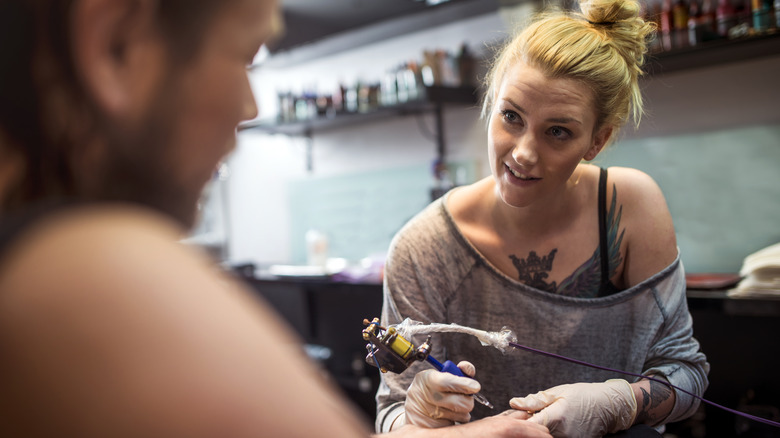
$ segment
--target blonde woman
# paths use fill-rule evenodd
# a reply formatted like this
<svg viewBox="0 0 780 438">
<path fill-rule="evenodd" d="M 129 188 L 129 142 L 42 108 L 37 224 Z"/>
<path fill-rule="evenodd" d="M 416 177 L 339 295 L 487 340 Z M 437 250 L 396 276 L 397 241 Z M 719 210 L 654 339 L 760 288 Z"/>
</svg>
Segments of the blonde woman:
<svg viewBox="0 0 780 438">
<path fill-rule="evenodd" d="M 709 366 L 694 337 L 685 296 L 684 272 L 677 249 L 673 224 L 662 192 L 648 175 L 630 168 L 601 169 L 590 163 L 632 117 L 638 123 L 643 107 L 638 81 L 652 26 L 639 17 L 640 7 L 635 0 L 597 0 L 581 4 L 582 14 L 554 12 L 540 16 L 504 47 L 489 73 L 483 114 L 488 124 L 488 154 L 492 175 L 471 185 L 453 190 L 415 217 L 396 235 L 388 258 L 382 323 L 393 324 L 408 318 L 424 322 L 456 323 L 486 330 L 514 329 L 519 343 L 604 366 L 657 377 L 701 396 L 707 386 Z M 463 362 L 461 368 L 480 382 L 431 370 L 423 362 L 401 375 L 385 374 L 378 393 L 377 430 L 393 430 L 405 424 L 437 428 L 494 414 L 468 395 L 480 390 L 500 411 L 509 407 L 532 414 L 530 421 L 546 425 L 554 436 L 600 436 L 644 425 L 656 427 L 691 416 L 699 404 L 696 399 L 657 382 L 606 372 L 516 350 L 506 355 L 462 334 L 433 336 L 434 357 Z"/>
</svg>

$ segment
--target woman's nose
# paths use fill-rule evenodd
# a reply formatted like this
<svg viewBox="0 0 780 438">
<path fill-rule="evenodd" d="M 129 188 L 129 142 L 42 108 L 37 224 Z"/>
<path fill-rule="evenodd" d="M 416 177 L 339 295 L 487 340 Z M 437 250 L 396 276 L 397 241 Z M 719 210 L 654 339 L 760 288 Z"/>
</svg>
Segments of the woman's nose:
<svg viewBox="0 0 780 438">
<path fill-rule="evenodd" d="M 525 133 L 518 138 L 512 150 L 512 158 L 519 164 L 525 166 L 533 166 L 537 161 L 538 156 L 535 147 L 535 142 L 532 135 L 529 133 Z"/>
</svg>

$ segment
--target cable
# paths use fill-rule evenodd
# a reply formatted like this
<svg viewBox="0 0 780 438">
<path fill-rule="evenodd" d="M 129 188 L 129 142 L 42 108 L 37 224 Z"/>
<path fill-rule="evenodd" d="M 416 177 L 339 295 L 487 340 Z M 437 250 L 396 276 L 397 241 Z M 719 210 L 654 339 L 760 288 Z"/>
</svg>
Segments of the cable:
<svg viewBox="0 0 780 438">
<path fill-rule="evenodd" d="M 518 349 L 588 367 L 654 381 L 691 396 L 705 403 L 726 411 L 761 423 L 780 428 L 780 423 L 735 410 L 710 401 L 661 379 L 650 376 L 624 371 L 594 364 L 522 345 L 515 342 L 517 339 L 511 331 L 505 327 L 499 332 L 489 332 L 455 324 L 425 324 L 407 318 L 394 327 L 404 336 L 409 337 L 419 334 L 437 332 L 447 332 L 464 333 L 477 337 L 484 346 L 492 346 L 505 353 L 505 347 L 510 346 Z"/>
<path fill-rule="evenodd" d="M 551 353 L 529 347 L 513 342 L 508 342 L 510 346 L 533 353 L 593 368 L 646 379 L 663 384 L 671 388 L 682 392 L 708 404 L 734 414 L 740 416 L 762 423 L 772 426 L 780 428 L 780 423 L 735 410 L 718 404 L 705 399 L 684 389 L 678 387 L 664 380 L 636 373 L 629 372 L 593 364 L 564 356 Z"/>
</svg>

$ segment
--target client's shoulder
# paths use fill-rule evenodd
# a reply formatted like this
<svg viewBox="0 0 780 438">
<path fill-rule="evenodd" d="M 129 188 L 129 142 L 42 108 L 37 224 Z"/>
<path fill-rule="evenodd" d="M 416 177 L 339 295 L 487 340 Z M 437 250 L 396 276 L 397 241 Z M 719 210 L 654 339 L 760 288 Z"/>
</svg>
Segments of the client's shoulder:
<svg viewBox="0 0 780 438">
<path fill-rule="evenodd" d="M 39 218 L 22 233 L 6 251 L 0 270 L 0 293 L 7 304 L 13 302 L 32 313 L 44 313 L 48 310 L 57 311 L 73 306 L 89 307 L 83 304 L 110 297 L 131 296 L 141 297 L 146 292 L 154 294 L 158 286 L 171 281 L 171 274 L 177 272 L 191 272 L 180 279 L 197 277 L 199 269 L 208 263 L 206 257 L 188 249 L 177 241 L 184 235 L 180 227 L 166 217 L 145 209 L 123 205 L 82 206 L 60 210 Z"/>
</svg>

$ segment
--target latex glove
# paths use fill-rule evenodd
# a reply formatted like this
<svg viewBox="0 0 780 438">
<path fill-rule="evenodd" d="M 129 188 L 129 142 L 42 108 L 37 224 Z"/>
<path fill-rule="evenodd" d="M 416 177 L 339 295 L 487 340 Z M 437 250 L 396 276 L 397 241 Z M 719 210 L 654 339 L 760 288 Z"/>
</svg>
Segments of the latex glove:
<svg viewBox="0 0 780 438">
<path fill-rule="evenodd" d="M 601 437 L 606 434 L 627 429 L 633 425 L 637 412 L 637 405 L 633 390 L 628 382 L 622 379 L 614 379 L 601 383 L 579 383 L 562 385 L 521 398 L 510 399 L 510 406 L 515 409 L 534 412 L 529 421 L 547 426 L 552 434 L 557 437 Z"/>
<path fill-rule="evenodd" d="M 470 420 L 470 413 L 474 406 L 474 400 L 471 395 L 480 391 L 481 387 L 476 380 L 466 377 L 462 377 L 432 369 L 422 371 L 415 375 L 414 379 L 407 392 L 405 404 L 405 423 L 427 428 L 435 428 L 453 425 L 456 422 L 465 423 Z M 473 376 L 475 372 L 474 366 L 465 360 L 457 364 L 466 375 Z"/>
</svg>

